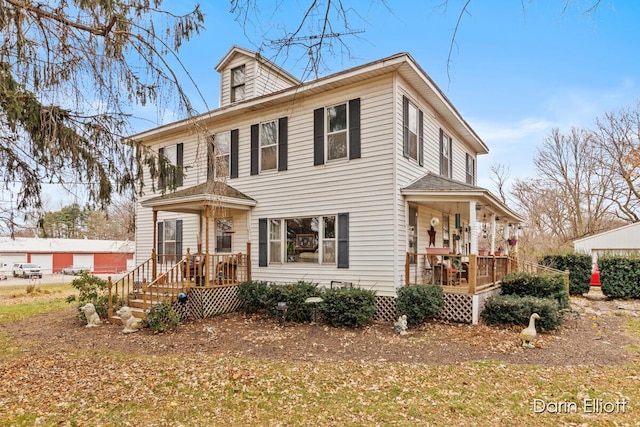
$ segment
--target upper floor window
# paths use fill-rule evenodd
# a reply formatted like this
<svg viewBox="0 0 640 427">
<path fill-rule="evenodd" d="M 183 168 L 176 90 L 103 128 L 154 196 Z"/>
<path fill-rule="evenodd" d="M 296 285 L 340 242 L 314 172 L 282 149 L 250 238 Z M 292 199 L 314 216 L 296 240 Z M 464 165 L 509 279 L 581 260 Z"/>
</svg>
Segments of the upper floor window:
<svg viewBox="0 0 640 427">
<path fill-rule="evenodd" d="M 231 102 L 235 102 L 240 101 L 245 99 L 245 82 L 246 78 L 245 73 L 245 64 L 240 66 L 232 69 L 231 72 Z"/>
<path fill-rule="evenodd" d="M 159 174 L 158 185 L 160 189 L 164 189 L 168 187 L 178 187 L 183 185 L 183 143 L 162 147 L 158 150 L 159 158 Z"/>
<path fill-rule="evenodd" d="M 231 141 L 231 132 L 221 132 L 211 136 L 211 140 L 209 147 L 207 179 L 217 178 L 224 178 L 229 177 L 230 167 Z"/>
<path fill-rule="evenodd" d="M 314 109 L 314 165 L 321 165 L 328 161 L 339 159 L 355 159 L 361 157 L 360 103 L 360 97 L 344 103 L 324 108 Z"/>
<path fill-rule="evenodd" d="M 476 181 L 475 174 L 475 158 L 467 152 L 466 157 L 466 183 L 468 184 L 475 185 Z"/>
<path fill-rule="evenodd" d="M 269 170 L 277 169 L 278 136 L 278 121 L 269 121 L 271 122 L 262 123 L 260 127 L 260 168 L 262 171 Z"/>
<path fill-rule="evenodd" d="M 251 157 L 250 161 L 251 171 L 251 175 L 256 175 L 262 171 L 273 170 L 283 171 L 287 170 L 288 142 L 288 118 L 284 117 L 279 119 L 259 124 L 255 124 L 251 126 Z M 233 151 L 232 156 L 233 161 Z"/>
<path fill-rule="evenodd" d="M 348 128 L 347 105 L 346 103 L 326 108 L 327 138 L 327 160 L 346 158 L 348 153 Z"/>
<path fill-rule="evenodd" d="M 419 165 L 423 166 L 423 113 L 418 109 L 416 105 L 409 100 L 406 96 L 403 96 L 403 153 L 405 157 L 418 161 Z"/>
<path fill-rule="evenodd" d="M 452 159 L 452 138 L 450 137 L 441 129 L 440 132 L 440 174 L 445 177 L 450 178 L 452 177 L 452 168 L 453 164 Z"/>
</svg>

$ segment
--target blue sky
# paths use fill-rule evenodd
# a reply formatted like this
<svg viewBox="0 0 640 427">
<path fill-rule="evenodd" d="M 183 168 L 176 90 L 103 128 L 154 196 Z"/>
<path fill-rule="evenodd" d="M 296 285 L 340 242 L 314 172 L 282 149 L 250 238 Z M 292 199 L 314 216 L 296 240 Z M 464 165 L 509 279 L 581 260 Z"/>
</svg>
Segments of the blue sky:
<svg viewBox="0 0 640 427">
<path fill-rule="evenodd" d="M 473 0 L 461 21 L 447 74 L 447 60 L 453 31 L 464 0 L 450 0 L 447 9 L 437 6 L 441 0 L 389 2 L 389 10 L 378 0 L 344 3 L 357 5 L 360 18 L 351 19 L 351 27 L 366 31 L 343 39 L 351 50 L 350 55 L 325 56 L 327 68 L 320 73 L 325 75 L 401 52 L 409 52 L 445 93 L 455 106 L 489 146 L 491 154 L 480 157 L 478 164 L 479 185 L 495 190 L 489 178 L 488 167 L 494 163 L 510 165 L 511 179 L 532 177 L 534 173 L 532 157 L 546 135 L 555 127 L 567 132 L 573 126 L 590 128 L 599 115 L 638 103 L 640 97 L 640 2 L 634 0 L 620 1 L 603 0 L 595 12 L 585 13 L 593 0 L 574 0 L 565 12 L 561 0 L 524 1 L 524 10 L 521 1 Z M 262 12 L 260 22 L 254 20 L 243 29 L 233 18 L 228 1 L 203 2 L 202 9 L 206 16 L 206 31 L 183 47 L 179 55 L 206 99 L 209 109 L 218 107 L 219 79 L 214 67 L 233 44 L 258 50 L 265 32 L 269 38 L 280 38 L 284 26 L 293 27 L 299 20 L 298 0 L 274 2 L 260 1 Z M 303 51 L 291 51 L 288 58 L 278 58 L 278 64 L 299 77 L 306 58 Z M 274 14 L 273 3 L 283 3 L 283 9 Z M 207 110 L 203 102 L 195 102 L 201 112 Z M 311 27 L 306 34 L 315 33 Z"/>
</svg>

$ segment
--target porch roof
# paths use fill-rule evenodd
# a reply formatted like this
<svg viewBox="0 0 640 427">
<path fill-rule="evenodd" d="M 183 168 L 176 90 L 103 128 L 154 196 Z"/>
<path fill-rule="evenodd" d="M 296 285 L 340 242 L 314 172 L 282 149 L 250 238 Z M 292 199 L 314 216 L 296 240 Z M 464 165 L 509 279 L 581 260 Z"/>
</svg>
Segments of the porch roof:
<svg viewBox="0 0 640 427">
<path fill-rule="evenodd" d="M 141 202 L 142 207 L 152 208 L 158 211 L 165 211 L 189 213 L 198 213 L 204 210 L 206 206 L 216 206 L 230 208 L 247 210 L 256 205 L 257 201 L 232 187 L 224 182 L 218 181 L 208 181 L 203 183 L 149 199 Z"/>
<path fill-rule="evenodd" d="M 451 179 L 430 172 L 402 189 L 401 192 L 406 199 L 410 201 L 421 202 L 428 202 L 436 205 L 440 203 L 445 204 L 453 202 L 466 202 L 475 201 L 478 210 L 485 210 L 506 219 L 510 222 L 519 223 L 524 222 L 524 218 L 512 210 L 488 190 L 484 188 Z M 447 211 L 443 207 L 438 210 Z"/>
</svg>

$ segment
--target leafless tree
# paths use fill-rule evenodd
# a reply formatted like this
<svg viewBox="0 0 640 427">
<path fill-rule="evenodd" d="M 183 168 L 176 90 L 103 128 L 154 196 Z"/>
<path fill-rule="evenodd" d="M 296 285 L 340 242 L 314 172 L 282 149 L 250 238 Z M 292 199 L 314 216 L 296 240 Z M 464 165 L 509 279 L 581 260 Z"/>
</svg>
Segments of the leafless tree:
<svg viewBox="0 0 640 427">
<path fill-rule="evenodd" d="M 596 120 L 596 127 L 592 137 L 598 153 L 597 161 L 601 166 L 603 176 L 600 178 L 606 181 L 606 197 L 615 207 L 614 211 L 617 217 L 625 221 L 632 222 L 640 222 L 640 101 L 634 108 L 630 107 L 622 109 L 616 113 L 606 113 L 603 117 Z"/>
<path fill-rule="evenodd" d="M 503 164 L 495 163 L 491 165 L 489 170 L 490 174 L 490 179 L 495 186 L 498 192 L 498 194 L 502 202 L 506 204 L 507 202 L 507 190 L 506 186 L 510 175 L 510 167 Z"/>
</svg>

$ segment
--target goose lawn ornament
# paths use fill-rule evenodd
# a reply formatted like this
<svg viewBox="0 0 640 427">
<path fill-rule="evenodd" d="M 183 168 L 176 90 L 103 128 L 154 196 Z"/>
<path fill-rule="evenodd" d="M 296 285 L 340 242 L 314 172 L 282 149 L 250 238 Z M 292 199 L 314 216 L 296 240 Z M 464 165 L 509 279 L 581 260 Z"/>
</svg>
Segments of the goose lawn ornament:
<svg viewBox="0 0 640 427">
<path fill-rule="evenodd" d="M 524 348 L 531 349 L 536 348 L 531 342 L 536 336 L 535 320 L 541 318 L 537 313 L 533 313 L 530 318 L 529 322 L 529 326 L 523 330 L 520 334 L 520 338 L 522 341 L 522 345 Z"/>
</svg>

